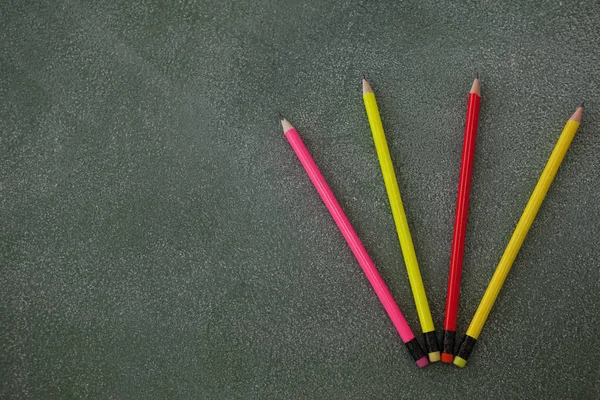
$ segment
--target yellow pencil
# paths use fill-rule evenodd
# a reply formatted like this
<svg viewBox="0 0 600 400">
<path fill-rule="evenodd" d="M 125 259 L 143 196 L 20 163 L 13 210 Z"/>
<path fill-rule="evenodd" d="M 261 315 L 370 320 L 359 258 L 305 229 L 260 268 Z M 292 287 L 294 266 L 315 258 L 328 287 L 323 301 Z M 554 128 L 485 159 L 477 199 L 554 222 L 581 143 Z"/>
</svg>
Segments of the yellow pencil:
<svg viewBox="0 0 600 400">
<path fill-rule="evenodd" d="M 419 318 L 425 341 L 426 349 L 430 362 L 436 362 L 440 360 L 440 354 L 433 322 L 415 252 L 414 247 L 400 194 L 394 169 L 373 90 L 367 81 L 363 78 L 363 98 L 376 149 L 398 236 Z"/>
<path fill-rule="evenodd" d="M 550 186 L 580 124 L 583 108 L 583 103 L 575 112 L 567 122 L 556 144 L 532 194 L 497 267 L 471 322 L 461 345 L 458 353 L 454 360 L 454 364 L 460 367 L 464 367 L 471 353 L 505 280 Z"/>
</svg>

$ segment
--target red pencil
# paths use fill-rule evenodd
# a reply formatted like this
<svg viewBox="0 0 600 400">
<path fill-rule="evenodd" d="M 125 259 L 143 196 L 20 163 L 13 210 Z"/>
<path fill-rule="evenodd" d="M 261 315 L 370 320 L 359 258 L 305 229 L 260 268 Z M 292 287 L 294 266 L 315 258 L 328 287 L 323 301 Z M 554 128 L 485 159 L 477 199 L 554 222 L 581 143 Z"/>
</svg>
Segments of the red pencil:
<svg viewBox="0 0 600 400">
<path fill-rule="evenodd" d="M 476 78 L 469 93 L 466 124 L 464 134 L 464 141 L 456 207 L 455 222 L 448 283 L 443 338 L 443 350 L 441 358 L 442 362 L 453 363 L 454 353 L 456 328 L 460 291 L 460 285 L 462 269 L 467 219 L 468 214 L 471 180 L 475 146 L 480 106 L 480 80 Z"/>
</svg>

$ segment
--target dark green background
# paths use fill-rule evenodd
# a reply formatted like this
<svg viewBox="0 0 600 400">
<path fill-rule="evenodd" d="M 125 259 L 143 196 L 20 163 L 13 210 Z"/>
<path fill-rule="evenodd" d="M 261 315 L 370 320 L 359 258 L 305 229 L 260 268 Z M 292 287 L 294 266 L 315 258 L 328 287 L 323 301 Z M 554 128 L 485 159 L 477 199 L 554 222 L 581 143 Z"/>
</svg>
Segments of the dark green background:
<svg viewBox="0 0 600 400">
<path fill-rule="evenodd" d="M 510 2 L 276 1 L 73 1 L 2 1 L 0 13 L 0 398 L 212 399 L 255 398 L 597 398 L 600 394 L 599 341 L 600 259 L 600 147 L 599 122 L 600 8 L 595 1 Z M 360 76 L 364 72 L 375 87 L 436 326 L 441 332 L 467 94 L 476 70 L 481 74 L 483 98 L 474 171 L 459 325 L 462 336 L 564 123 L 582 100 L 588 101 L 583 123 L 532 228 L 466 370 L 440 364 L 418 371 L 283 135 L 276 114 L 281 110 L 300 132 L 415 331 L 419 327 L 361 97 Z"/>
</svg>

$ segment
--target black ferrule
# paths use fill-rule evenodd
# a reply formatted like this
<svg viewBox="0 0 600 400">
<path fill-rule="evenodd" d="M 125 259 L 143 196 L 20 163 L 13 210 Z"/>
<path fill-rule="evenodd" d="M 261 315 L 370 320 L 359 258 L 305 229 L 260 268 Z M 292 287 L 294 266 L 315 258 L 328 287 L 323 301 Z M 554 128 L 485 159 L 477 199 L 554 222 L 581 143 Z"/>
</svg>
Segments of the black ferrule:
<svg viewBox="0 0 600 400">
<path fill-rule="evenodd" d="M 413 338 L 413 339 L 405 343 L 405 344 L 414 360 L 417 361 L 424 357 L 426 357 L 426 355 L 416 338 Z"/>
<path fill-rule="evenodd" d="M 425 343 L 426 352 L 431 353 L 439 352 L 439 348 L 437 338 L 435 331 L 429 331 L 431 332 L 427 332 L 423 333 Z"/>
<path fill-rule="evenodd" d="M 444 330 L 443 333 L 443 349 L 442 353 L 454 355 L 455 343 L 456 331 Z"/>
<path fill-rule="evenodd" d="M 469 357 L 475 345 L 477 340 L 471 336 L 465 335 L 458 351 L 457 356 L 460 357 L 466 361 Z"/>
</svg>

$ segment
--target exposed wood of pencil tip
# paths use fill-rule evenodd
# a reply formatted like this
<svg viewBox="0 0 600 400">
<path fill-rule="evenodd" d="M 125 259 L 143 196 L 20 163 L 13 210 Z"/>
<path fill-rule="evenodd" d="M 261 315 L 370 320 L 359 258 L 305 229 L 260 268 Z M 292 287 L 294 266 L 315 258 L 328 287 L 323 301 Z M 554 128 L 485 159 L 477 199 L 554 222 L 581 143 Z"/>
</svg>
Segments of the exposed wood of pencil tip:
<svg viewBox="0 0 600 400">
<path fill-rule="evenodd" d="M 369 93 L 373 93 L 373 89 L 372 88 L 364 76 L 363 77 L 362 83 L 363 91 L 363 95 Z"/>
<path fill-rule="evenodd" d="M 284 132 L 284 133 L 293 128 L 293 126 L 286 120 L 288 119 L 282 118 L 281 121 L 282 128 Z"/>
<path fill-rule="evenodd" d="M 581 104 L 570 118 L 570 120 L 576 121 L 577 122 L 581 122 L 581 120 L 585 102 L 581 102 L 583 103 Z"/>
<path fill-rule="evenodd" d="M 478 76 L 478 73 L 477 76 L 474 80 L 472 86 L 469 92 L 477 95 L 480 96 L 480 84 Z"/>
</svg>

